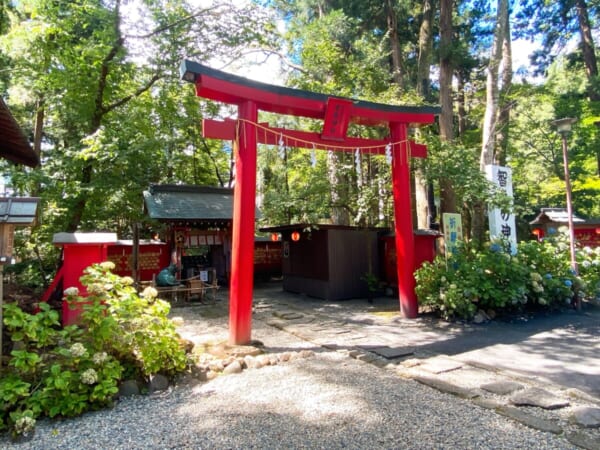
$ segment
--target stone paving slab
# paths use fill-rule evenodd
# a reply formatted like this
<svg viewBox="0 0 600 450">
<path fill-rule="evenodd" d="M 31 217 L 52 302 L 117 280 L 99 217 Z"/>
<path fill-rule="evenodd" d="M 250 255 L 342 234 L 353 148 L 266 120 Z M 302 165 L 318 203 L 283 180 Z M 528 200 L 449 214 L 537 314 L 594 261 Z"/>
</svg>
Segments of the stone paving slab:
<svg viewBox="0 0 600 450">
<path fill-rule="evenodd" d="M 440 374 L 446 372 L 453 371 L 459 369 L 463 367 L 463 363 L 452 360 L 446 357 L 441 356 L 428 359 L 425 363 L 420 366 L 421 369 L 430 372 L 434 374 Z"/>
<path fill-rule="evenodd" d="M 488 392 L 499 395 L 507 395 L 524 388 L 522 384 L 512 381 L 497 381 L 485 384 L 484 384 L 479 387 Z"/>
<path fill-rule="evenodd" d="M 273 296 L 273 311 L 265 311 L 263 317 L 277 310 L 287 313 L 296 312 L 305 316 L 292 321 L 282 319 L 270 324 L 295 336 L 326 349 L 338 352 L 406 378 L 410 378 L 442 392 L 464 398 L 476 405 L 495 411 L 523 424 L 545 432 L 562 433 L 576 446 L 600 450 L 600 428 L 586 427 L 583 423 L 569 420 L 574 414 L 569 407 L 561 409 L 545 409 L 511 405 L 508 397 L 539 385 L 552 393 L 571 399 L 572 405 L 588 407 L 600 405 L 600 398 L 586 397 L 584 391 L 576 395 L 540 376 L 550 373 L 545 367 L 554 370 L 559 366 L 544 366 L 542 357 L 568 356 L 579 361 L 588 359 L 593 370 L 597 355 L 594 340 L 587 340 L 585 350 L 571 351 L 568 346 L 580 341 L 567 340 L 561 352 L 546 353 L 546 337 L 552 337 L 552 349 L 563 344 L 562 340 L 578 330 L 561 333 L 565 326 L 562 319 L 551 317 L 549 323 L 532 321 L 513 323 L 496 322 L 479 326 L 464 324 L 450 324 L 428 316 L 412 319 L 381 317 L 377 315 L 377 308 L 371 308 L 360 302 L 331 302 L 315 300 L 296 303 L 289 301 L 278 305 L 278 296 Z M 405 355 L 394 357 L 408 348 L 414 352 L 415 358 L 398 360 Z M 524 367 L 520 362 L 523 355 L 527 355 L 525 370 L 535 365 L 538 371 L 520 370 Z M 593 327 L 584 322 L 586 335 L 597 336 Z M 561 362 L 561 369 L 568 373 L 570 365 Z M 510 365 L 502 364 L 510 359 Z M 524 389 L 514 390 L 519 385 Z"/>
<path fill-rule="evenodd" d="M 560 434 L 564 431 L 557 422 L 552 420 L 548 420 L 535 416 L 515 407 L 507 406 L 501 406 L 495 409 L 500 414 L 518 421 L 526 425 L 539 430 L 556 434 Z"/>
<path fill-rule="evenodd" d="M 566 438 L 570 443 L 579 447 L 586 450 L 598 450 L 600 447 L 598 439 L 583 432 L 572 432 L 566 434 Z"/>
<path fill-rule="evenodd" d="M 547 391 L 541 388 L 533 387 L 514 393 L 509 399 L 510 403 L 519 406 L 534 406 L 549 410 L 562 408 L 570 405 L 569 401 L 558 397 Z"/>
<path fill-rule="evenodd" d="M 581 406 L 573 409 L 570 419 L 571 422 L 586 428 L 600 428 L 600 408 L 591 407 L 585 406 Z"/>
<path fill-rule="evenodd" d="M 359 345 L 358 347 L 372 352 L 382 356 L 387 359 L 393 359 L 411 355 L 415 354 L 414 353 L 414 348 L 410 347 L 397 347 L 381 346 L 363 345 Z"/>
</svg>

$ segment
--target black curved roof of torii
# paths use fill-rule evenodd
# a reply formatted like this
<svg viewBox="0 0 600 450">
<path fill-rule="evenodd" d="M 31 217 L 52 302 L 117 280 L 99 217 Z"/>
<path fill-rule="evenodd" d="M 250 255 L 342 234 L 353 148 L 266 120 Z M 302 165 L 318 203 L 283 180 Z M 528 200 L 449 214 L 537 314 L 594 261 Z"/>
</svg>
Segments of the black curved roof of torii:
<svg viewBox="0 0 600 450">
<path fill-rule="evenodd" d="M 337 98 L 351 101 L 354 109 L 360 112 L 355 116 L 368 118 L 373 114 L 380 118 L 385 115 L 389 115 L 391 121 L 396 120 L 404 115 L 412 118 L 406 122 L 430 123 L 429 116 L 440 114 L 441 108 L 437 106 L 390 105 L 361 100 L 349 99 L 333 95 L 329 95 L 287 87 L 269 84 L 249 79 L 212 68 L 190 60 L 184 60 L 180 67 L 180 74 L 182 79 L 196 84 L 199 95 L 219 101 L 229 103 L 240 104 L 245 98 L 245 92 L 253 95 L 261 110 L 286 114 L 303 115 L 307 117 L 317 117 L 321 115 L 314 110 L 314 104 L 326 105 L 328 98 Z M 221 90 L 215 89 L 212 81 L 221 82 L 225 89 Z M 302 102 L 313 104 L 307 109 L 302 108 Z M 296 112 L 285 111 L 286 108 L 299 108 Z M 423 117 L 423 121 L 419 121 L 418 117 Z"/>
</svg>

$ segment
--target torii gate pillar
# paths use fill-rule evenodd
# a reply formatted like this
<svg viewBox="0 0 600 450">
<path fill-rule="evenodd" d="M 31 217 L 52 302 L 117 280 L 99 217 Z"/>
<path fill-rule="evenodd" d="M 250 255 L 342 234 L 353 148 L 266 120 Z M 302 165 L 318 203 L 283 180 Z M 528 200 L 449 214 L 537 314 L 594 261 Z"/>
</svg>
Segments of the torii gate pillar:
<svg viewBox="0 0 600 450">
<path fill-rule="evenodd" d="M 234 143 L 235 161 L 235 173 L 234 202 L 232 236 L 232 252 L 230 298 L 235 300 L 230 302 L 229 327 L 229 340 L 231 344 L 237 344 L 248 343 L 251 339 L 253 283 L 253 273 L 255 213 L 257 150 L 257 143 L 255 130 L 253 124 L 257 122 L 258 114 L 257 106 L 254 102 L 248 101 L 238 106 L 238 118 L 243 119 L 238 122 L 238 131 L 237 147 Z"/>
<path fill-rule="evenodd" d="M 418 304 L 415 292 L 415 280 L 413 274 L 415 270 L 414 245 L 414 238 L 412 224 L 411 194 L 409 148 L 407 137 L 407 123 L 389 123 L 390 133 L 392 142 L 399 142 L 392 150 L 392 179 L 394 206 L 394 218 L 397 259 L 397 270 L 400 310 L 403 317 L 410 318 L 418 317 Z"/>
</svg>

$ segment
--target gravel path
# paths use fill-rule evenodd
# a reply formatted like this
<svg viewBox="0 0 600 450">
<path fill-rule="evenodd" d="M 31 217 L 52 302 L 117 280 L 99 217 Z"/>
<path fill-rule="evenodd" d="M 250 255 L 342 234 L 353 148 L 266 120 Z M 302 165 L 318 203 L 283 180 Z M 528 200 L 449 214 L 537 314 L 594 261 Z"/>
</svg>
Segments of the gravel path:
<svg viewBox="0 0 600 450">
<path fill-rule="evenodd" d="M 335 449 L 340 448 L 373 449 L 377 448 L 440 449 L 561 449 L 574 448 L 560 437 L 530 429 L 462 400 L 440 393 L 367 364 L 333 353 L 318 353 L 314 357 L 219 378 L 207 383 L 174 387 L 168 391 L 150 396 L 129 397 L 119 402 L 114 409 L 92 413 L 67 421 L 44 421 L 39 423 L 33 440 L 20 444 L 11 444 L 6 440 L 0 441 L 0 446 L 7 448 L 38 449 L 113 449 L 288 448 Z"/>
<path fill-rule="evenodd" d="M 240 374 L 223 376 L 206 383 L 177 385 L 166 391 L 150 395 L 124 398 L 112 409 L 100 411 L 63 421 L 39 421 L 33 439 L 22 443 L 12 443 L 5 435 L 0 440 L 0 448 L 43 449 L 286 449 L 566 449 L 576 449 L 562 437 L 532 429 L 466 401 L 399 377 L 394 373 L 334 352 L 324 350 L 268 325 L 260 320 L 254 320 L 253 336 L 275 351 L 310 349 L 316 351 L 314 356 L 259 369 L 247 369 Z M 195 308 L 182 308 L 173 312 L 188 317 L 184 330 L 187 335 L 199 339 L 209 331 L 217 340 L 225 336 L 226 317 L 200 318 Z"/>
</svg>

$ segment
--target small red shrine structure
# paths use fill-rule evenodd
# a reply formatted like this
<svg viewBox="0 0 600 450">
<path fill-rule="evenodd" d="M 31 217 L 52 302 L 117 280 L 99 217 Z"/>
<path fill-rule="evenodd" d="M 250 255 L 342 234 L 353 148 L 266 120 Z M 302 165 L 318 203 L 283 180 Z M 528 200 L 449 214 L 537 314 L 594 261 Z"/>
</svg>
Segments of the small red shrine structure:
<svg viewBox="0 0 600 450">
<path fill-rule="evenodd" d="M 533 233 L 539 241 L 553 232 L 556 232 L 559 227 L 568 227 L 568 214 L 566 208 L 542 208 L 538 215 L 530 224 Z M 586 219 L 573 215 L 574 236 L 577 244 L 582 247 L 588 246 L 591 247 L 600 247 L 600 219 Z"/>
<path fill-rule="evenodd" d="M 133 276 L 134 271 L 133 256 L 134 246 L 132 240 L 118 240 L 116 233 L 56 233 L 53 238 L 53 244 L 62 247 L 62 261 L 53 281 L 42 296 L 41 301 L 46 302 L 61 301 L 64 289 L 71 287 L 77 287 L 82 294 L 86 294 L 85 287 L 80 283 L 80 278 L 87 267 L 93 264 L 111 260 L 115 265 L 114 273 L 121 276 Z M 168 265 L 170 260 L 170 253 L 166 244 L 159 241 L 140 240 L 138 251 L 138 276 L 140 281 L 150 281 L 158 271 Z M 66 300 L 61 302 L 63 325 L 75 324 L 82 310 L 72 308 Z"/>
<path fill-rule="evenodd" d="M 253 285 L 253 265 L 257 154 L 257 144 L 278 145 L 283 139 L 288 146 L 326 150 L 369 153 L 382 155 L 389 154 L 392 160 L 392 178 L 400 310 L 404 317 L 417 317 L 418 306 L 414 288 L 415 257 L 411 207 L 410 157 L 426 157 L 426 147 L 409 140 L 408 128 L 433 123 L 435 115 L 441 110 L 437 107 L 394 106 L 327 95 L 261 83 L 213 69 L 195 62 L 184 60 L 180 68 L 182 79 L 195 84 L 196 96 L 237 106 L 238 119 L 220 121 L 207 119 L 203 120 L 203 137 L 234 141 L 235 164 L 234 213 L 232 231 L 232 257 L 230 291 L 229 340 L 233 344 L 243 344 L 251 341 L 251 324 Z M 259 111 L 323 120 L 322 131 L 318 133 L 272 127 L 258 121 Z M 386 126 L 390 132 L 386 139 L 369 139 L 346 136 L 350 123 L 372 126 Z"/>
</svg>

